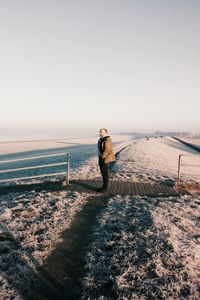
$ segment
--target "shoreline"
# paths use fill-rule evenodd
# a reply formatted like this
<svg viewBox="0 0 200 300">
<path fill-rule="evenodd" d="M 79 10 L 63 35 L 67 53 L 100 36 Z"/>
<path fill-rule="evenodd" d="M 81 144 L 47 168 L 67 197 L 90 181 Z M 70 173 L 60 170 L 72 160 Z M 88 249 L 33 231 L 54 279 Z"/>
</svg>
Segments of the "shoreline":
<svg viewBox="0 0 200 300">
<path fill-rule="evenodd" d="M 4 142 L 0 141 L 0 155 L 12 154 L 21 152 L 39 150 L 43 150 L 53 148 L 61 148 L 65 146 L 85 145 L 86 144 L 90 145 L 93 144 L 97 144 L 97 142 L 99 137 L 97 136 L 95 137 L 74 138 L 56 139 L 49 139 L 37 140 L 15 141 L 10 141 Z M 132 140 L 132 136 L 126 135 L 128 136 L 116 135 L 111 135 L 113 142 L 119 142 L 130 141 Z"/>
</svg>

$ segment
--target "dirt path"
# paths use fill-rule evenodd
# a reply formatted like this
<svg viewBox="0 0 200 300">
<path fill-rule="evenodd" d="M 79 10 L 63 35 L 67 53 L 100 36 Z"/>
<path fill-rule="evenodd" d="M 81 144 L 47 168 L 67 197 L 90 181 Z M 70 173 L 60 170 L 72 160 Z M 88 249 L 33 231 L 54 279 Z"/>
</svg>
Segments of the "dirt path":
<svg viewBox="0 0 200 300">
<path fill-rule="evenodd" d="M 96 217 L 102 208 L 106 206 L 109 197 L 100 195 L 101 196 L 93 196 L 89 197 L 87 202 L 82 211 L 78 213 L 71 227 L 62 234 L 63 241 L 51 254 L 44 263 L 43 267 L 38 270 L 38 277 L 40 278 L 31 289 L 30 293 L 25 297 L 28 299 L 71 299 L 69 300 L 80 299 L 81 287 L 80 279 L 84 276 L 83 267 L 85 263 L 84 258 L 86 248 L 91 240 L 91 232 L 97 221 Z"/>
</svg>

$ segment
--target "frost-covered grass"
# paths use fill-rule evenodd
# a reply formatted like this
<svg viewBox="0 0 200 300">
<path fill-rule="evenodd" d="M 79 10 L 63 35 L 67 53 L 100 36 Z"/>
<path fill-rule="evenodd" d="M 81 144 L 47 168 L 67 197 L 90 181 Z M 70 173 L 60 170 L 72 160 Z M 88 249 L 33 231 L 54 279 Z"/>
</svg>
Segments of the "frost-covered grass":
<svg viewBox="0 0 200 300">
<path fill-rule="evenodd" d="M 109 200 L 108 207 L 104 209 L 99 217 L 99 226 L 93 231 L 93 242 L 87 254 L 85 269 L 86 274 L 82 282 L 83 286 L 82 299 L 199 299 L 200 285 L 199 281 L 200 271 L 200 231 L 199 227 L 200 215 L 200 197 L 192 198 L 188 196 L 152 199 L 145 197 L 124 197 L 116 196 Z"/>
<path fill-rule="evenodd" d="M 48 191 L 37 192 L 31 191 L 23 194 L 15 193 L 0 197 L 1 204 L 0 211 L 0 220 L 1 224 L 0 231 L 0 239 L 1 265 L 2 273 L 0 279 L 0 284 L 2 287 L 0 294 L 0 299 L 9 299 L 14 298 L 22 294 L 30 288 L 31 282 L 35 280 L 37 276 L 35 273 L 36 268 L 42 265 L 45 260 L 58 243 L 62 241 L 60 237 L 60 233 L 69 228 L 77 212 L 81 210 L 87 199 L 87 194 L 80 194 L 76 192 L 63 191 L 55 192 L 46 192 Z"/>
<path fill-rule="evenodd" d="M 200 156 L 197 152 L 178 142 L 171 138 L 151 138 L 148 140 L 144 139 L 131 141 L 122 143 L 115 148 L 116 152 L 125 146 L 130 145 L 121 152 L 119 161 L 117 161 L 116 168 L 116 173 L 111 176 L 115 179 L 127 181 L 141 182 L 164 182 L 168 180 L 173 181 L 177 181 L 178 167 L 178 158 L 180 154 L 183 154 L 181 162 L 181 178 L 185 181 L 193 183 L 196 182 L 200 182 Z M 71 176 L 73 178 L 95 178 L 100 176 L 97 157 L 93 157 L 82 165 L 78 170 L 72 171 Z"/>
<path fill-rule="evenodd" d="M 197 152 L 178 142 L 171 138 L 152 138 L 148 140 L 141 139 L 132 144 L 132 146 L 126 149 L 122 152 L 121 157 L 119 163 L 119 173 L 117 174 L 117 178 L 125 180 L 136 181 L 140 181 L 161 182 L 168 179 L 177 180 L 178 166 L 178 159 L 180 154 L 183 154 L 181 161 L 181 179 L 192 182 L 193 181 L 200 181 L 200 156 Z"/>
</svg>

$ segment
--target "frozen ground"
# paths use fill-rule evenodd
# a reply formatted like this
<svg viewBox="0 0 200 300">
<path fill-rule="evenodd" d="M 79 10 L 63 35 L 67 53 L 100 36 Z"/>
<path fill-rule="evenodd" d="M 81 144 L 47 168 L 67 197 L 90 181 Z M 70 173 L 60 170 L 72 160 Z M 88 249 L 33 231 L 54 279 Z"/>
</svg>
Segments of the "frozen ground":
<svg viewBox="0 0 200 300">
<path fill-rule="evenodd" d="M 57 243 L 61 242 L 59 234 L 69 228 L 77 212 L 81 210 L 87 199 L 87 194 L 79 194 L 75 192 L 59 191 L 61 192 L 45 192 L 47 191 L 37 192 L 34 191 L 21 194 L 15 193 L 0 197 L 1 204 L 0 211 L 0 220 L 1 224 L 0 231 L 0 251 L 1 255 L 0 260 L 1 267 L 0 284 L 2 288 L 0 292 L 0 299 L 20 299 L 25 291 L 29 289 L 32 283 L 38 277 L 35 273 L 36 268 L 40 266 L 55 247 Z"/>
<path fill-rule="evenodd" d="M 125 197 L 117 196 L 110 199 L 107 208 L 103 210 L 98 220 L 99 225 L 93 232 L 93 242 L 87 253 L 85 269 L 86 274 L 82 282 L 83 288 L 82 299 L 176 299 L 199 299 L 200 293 L 200 283 L 199 279 L 200 271 L 200 196 L 192 198 L 187 196 L 172 198 L 158 198 L 152 199 L 145 197 Z"/>
<path fill-rule="evenodd" d="M 184 196 L 173 198 L 157 198 L 153 199 L 127 196 L 125 197 L 117 196 L 111 198 L 99 217 L 99 224 L 93 232 L 93 241 L 86 256 L 85 272 L 82 297 L 84 299 L 198 299 L 199 288 L 198 283 L 199 270 L 200 240 L 199 224 L 200 218 L 200 196 Z M 37 277 L 35 269 L 42 264 L 47 257 L 60 241 L 60 233 L 71 226 L 77 212 L 81 210 L 87 201 L 88 195 L 70 191 L 50 192 L 45 191 L 37 192 L 34 191 L 20 194 L 16 193 L 0 196 L 0 213 L 1 229 L 0 233 L 1 269 L 0 285 L 2 286 L 0 299 L 22 299 L 24 290 L 29 288 L 31 284 Z M 120 159 L 117 164 L 114 177 L 122 180 L 160 182 L 177 178 L 177 170 L 178 156 L 181 152 L 186 155 L 188 165 L 183 165 L 182 178 L 188 181 L 199 181 L 199 156 L 192 150 L 170 138 L 152 138 L 148 140 L 126 141 L 114 146 L 116 152 L 125 146 L 129 146 L 121 152 Z M 98 162 L 93 149 L 88 148 L 88 152 L 84 159 L 80 159 L 72 171 L 71 178 L 99 178 Z"/>
<path fill-rule="evenodd" d="M 194 137 L 184 137 L 180 139 L 182 139 L 182 140 L 193 145 L 199 149 L 200 152 L 200 138 Z"/>
<path fill-rule="evenodd" d="M 181 139 L 189 143 L 191 143 L 199 146 L 200 148 L 200 138 L 196 137 L 181 137 Z"/>
<path fill-rule="evenodd" d="M 117 172 L 114 178 L 128 181 L 137 181 L 160 182 L 168 180 L 177 180 L 178 168 L 178 158 L 180 154 L 183 154 L 181 161 L 181 178 L 188 181 L 195 181 L 200 182 L 200 154 L 194 150 L 191 149 L 169 137 L 170 138 L 151 138 L 148 140 L 144 139 L 125 142 L 115 147 L 116 151 L 128 145 L 128 147 L 121 152 L 120 159 L 117 164 Z M 78 177 L 94 178 L 99 176 L 99 173 L 96 156 L 83 165 L 75 174 Z"/>
</svg>

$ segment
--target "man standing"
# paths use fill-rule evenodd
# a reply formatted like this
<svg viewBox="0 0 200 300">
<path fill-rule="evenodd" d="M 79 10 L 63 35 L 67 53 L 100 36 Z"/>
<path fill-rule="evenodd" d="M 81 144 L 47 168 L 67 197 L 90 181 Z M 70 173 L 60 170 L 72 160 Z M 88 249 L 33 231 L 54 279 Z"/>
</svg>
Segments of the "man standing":
<svg viewBox="0 0 200 300">
<path fill-rule="evenodd" d="M 100 139 L 99 137 L 98 144 L 98 149 L 99 165 L 100 169 L 103 179 L 103 184 L 102 188 L 97 191 L 102 192 L 106 192 L 108 188 L 109 180 L 108 167 L 108 163 L 114 162 L 115 160 L 115 156 L 113 150 L 111 137 L 107 134 L 107 129 L 103 128 L 102 127 L 99 131 Z"/>
</svg>

